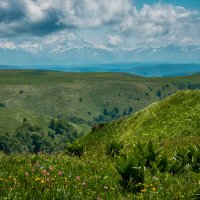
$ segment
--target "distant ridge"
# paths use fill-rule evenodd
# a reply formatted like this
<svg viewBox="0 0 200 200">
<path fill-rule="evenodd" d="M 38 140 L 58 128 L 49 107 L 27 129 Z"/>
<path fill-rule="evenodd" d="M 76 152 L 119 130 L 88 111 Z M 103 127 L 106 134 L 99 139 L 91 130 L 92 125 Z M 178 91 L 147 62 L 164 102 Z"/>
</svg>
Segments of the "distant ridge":
<svg viewBox="0 0 200 200">
<path fill-rule="evenodd" d="M 24 69 L 45 70 L 59 71 L 68 72 L 123 72 L 131 74 L 134 74 L 145 77 L 166 77 L 183 76 L 187 76 L 196 73 L 200 72 L 200 64 L 191 63 L 187 64 L 182 64 L 180 63 L 172 64 L 146 63 L 128 63 L 123 62 L 125 63 L 116 63 L 94 64 L 86 64 L 80 65 L 82 64 L 76 65 L 78 64 L 72 65 L 46 65 L 24 66 L 0 65 L 0 69 Z"/>
</svg>

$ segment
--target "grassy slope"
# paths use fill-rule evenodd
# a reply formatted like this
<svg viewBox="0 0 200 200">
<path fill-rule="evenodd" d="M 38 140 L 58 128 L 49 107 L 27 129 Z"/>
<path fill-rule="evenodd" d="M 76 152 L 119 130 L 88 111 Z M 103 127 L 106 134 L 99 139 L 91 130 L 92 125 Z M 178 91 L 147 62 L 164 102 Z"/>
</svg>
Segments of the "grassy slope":
<svg viewBox="0 0 200 200">
<path fill-rule="evenodd" d="M 99 151 L 102 152 L 105 147 L 106 143 L 112 140 L 122 140 L 125 144 L 125 151 L 130 151 L 130 147 L 139 140 L 141 142 L 147 142 L 151 138 L 159 144 L 168 150 L 169 146 L 171 148 L 178 144 L 185 145 L 189 143 L 200 143 L 200 92 L 198 89 L 193 91 L 182 91 L 175 94 L 157 103 L 154 103 L 142 110 L 128 117 L 121 119 L 109 124 L 95 132 L 92 132 L 85 136 L 81 141 L 89 145 L 88 150 L 92 152 L 99 147 L 100 147 Z"/>
<path fill-rule="evenodd" d="M 151 103 L 160 100 L 154 93 L 159 89 L 161 89 L 164 96 L 175 92 L 179 89 L 171 82 L 186 82 L 200 83 L 200 74 L 189 77 L 167 78 L 144 78 L 132 75 L 117 73 L 68 73 L 44 71 L 20 70 L 0 70 L 0 102 L 6 103 L 7 110 L 0 109 L 0 115 L 1 127 L 0 131 L 9 131 L 8 127 L 10 127 L 10 131 L 12 132 L 21 119 L 27 116 L 25 113 L 29 113 L 27 118 L 30 118 L 35 123 L 39 125 L 44 124 L 49 117 L 55 116 L 61 113 L 69 116 L 71 115 L 79 117 L 89 121 L 94 117 L 102 113 L 103 109 L 104 109 L 103 104 L 109 103 L 108 108 L 112 109 L 113 107 L 117 106 L 121 111 L 126 110 L 131 106 L 134 111 L 140 110 Z M 169 88 L 162 89 L 162 87 L 168 83 Z M 20 120 L 14 117 L 19 115 L 21 116 Z M 81 96 L 83 101 L 78 101 Z M 152 91 L 147 87 L 152 87 Z M 148 97 L 144 94 L 148 92 Z M 91 116 L 87 114 L 91 111 Z M 41 120 L 42 115 L 45 119 Z M 139 101 L 133 98 L 139 98 Z M 24 91 L 21 95 L 20 91 Z"/>
<path fill-rule="evenodd" d="M 129 117 L 123 118 L 107 125 L 97 131 L 88 134 L 80 140 L 87 146 L 87 150 L 83 157 L 69 157 L 64 154 L 54 155 L 17 155 L 6 156 L 0 153 L 0 182 L 3 186 L 2 194 L 9 199 L 53 199 L 117 199 L 121 200 L 130 199 L 144 199 L 157 200 L 164 199 L 168 200 L 175 199 L 190 199 L 199 186 L 200 173 L 192 173 L 192 172 L 175 175 L 174 176 L 168 173 L 159 174 L 154 178 L 147 169 L 145 172 L 145 186 L 148 191 L 143 193 L 141 192 L 136 195 L 130 192 L 126 192 L 119 184 L 120 178 L 114 167 L 114 160 L 105 154 L 105 147 L 106 143 L 112 140 L 122 140 L 126 143 L 124 151 L 130 152 L 133 145 L 137 140 L 147 141 L 149 137 L 161 144 L 168 150 L 170 150 L 169 146 L 174 147 L 179 141 L 181 145 L 192 142 L 200 143 L 200 131 L 199 122 L 200 118 L 199 114 L 200 110 L 200 91 L 183 91 L 175 94 L 158 103 L 155 103 Z M 44 168 L 51 173 L 48 177 L 49 182 L 43 174 Z M 49 171 L 50 165 L 53 165 L 53 171 Z M 24 176 L 25 172 L 29 172 L 30 176 Z M 33 163 L 38 161 L 38 167 Z M 36 169 L 33 174 L 31 169 Z M 156 188 L 156 193 L 151 189 Z M 62 177 L 58 174 L 62 171 Z M 82 186 L 85 181 L 86 186 Z"/>
</svg>

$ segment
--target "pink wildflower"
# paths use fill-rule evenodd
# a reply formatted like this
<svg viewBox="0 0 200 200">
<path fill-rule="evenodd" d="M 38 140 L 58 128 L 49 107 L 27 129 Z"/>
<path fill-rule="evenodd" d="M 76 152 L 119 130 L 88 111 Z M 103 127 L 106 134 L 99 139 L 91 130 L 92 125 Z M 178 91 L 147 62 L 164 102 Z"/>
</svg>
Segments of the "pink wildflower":
<svg viewBox="0 0 200 200">
<path fill-rule="evenodd" d="M 59 174 L 59 176 L 62 176 L 62 171 L 60 171 Z"/>
<path fill-rule="evenodd" d="M 53 166 L 52 165 L 49 167 L 50 171 L 53 171 Z"/>
<path fill-rule="evenodd" d="M 43 169 L 43 174 L 46 175 L 47 173 L 46 168 L 44 171 Z"/>
<path fill-rule="evenodd" d="M 25 172 L 25 176 L 29 176 L 29 173 L 27 172 Z"/>
<path fill-rule="evenodd" d="M 30 170 L 32 171 L 33 174 L 35 170 L 34 169 Z"/>
</svg>

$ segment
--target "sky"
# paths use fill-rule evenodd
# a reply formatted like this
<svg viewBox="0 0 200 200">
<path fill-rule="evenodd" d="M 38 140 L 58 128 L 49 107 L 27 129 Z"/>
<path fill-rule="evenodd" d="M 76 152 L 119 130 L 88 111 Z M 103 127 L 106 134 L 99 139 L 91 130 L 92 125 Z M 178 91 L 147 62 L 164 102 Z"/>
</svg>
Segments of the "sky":
<svg viewBox="0 0 200 200">
<path fill-rule="evenodd" d="M 111 53 L 117 57 L 119 52 L 129 52 L 134 50 L 151 48 L 153 49 L 166 48 L 171 46 L 183 49 L 186 51 L 192 47 L 197 52 L 200 48 L 200 0 L 163 0 L 159 1 L 153 0 L 55 0 L 0 0 L 0 64 L 10 64 L 10 59 L 13 58 L 15 62 L 22 63 L 16 59 L 21 59 L 28 55 L 30 59 L 30 64 L 35 58 L 39 64 L 41 58 L 48 60 L 49 57 L 63 57 L 68 54 L 74 59 L 78 56 L 83 48 L 87 47 L 93 50 L 92 54 L 97 56 L 106 57 L 106 52 Z M 101 62 L 105 62 L 104 57 Z M 171 51 L 169 47 L 167 51 Z M 144 59 L 141 56 L 140 60 Z M 28 58 L 26 63 L 29 63 Z"/>
</svg>

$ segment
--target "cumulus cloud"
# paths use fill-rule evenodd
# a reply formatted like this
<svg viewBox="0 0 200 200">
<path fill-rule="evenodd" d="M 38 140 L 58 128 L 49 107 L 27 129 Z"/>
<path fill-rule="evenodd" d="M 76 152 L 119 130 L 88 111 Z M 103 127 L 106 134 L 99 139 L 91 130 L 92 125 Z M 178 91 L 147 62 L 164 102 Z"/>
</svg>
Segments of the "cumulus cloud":
<svg viewBox="0 0 200 200">
<path fill-rule="evenodd" d="M 26 33 L 38 35 L 45 34 L 66 28 L 88 28 L 100 26 L 105 25 L 115 24 L 122 21 L 126 14 L 132 11 L 132 5 L 130 0 L 66 0 L 44 0 L 2 0 L 0 4 L 0 31 L 1 35 L 6 34 L 21 34 Z"/>
<path fill-rule="evenodd" d="M 134 16 L 128 17 L 125 21 L 120 24 L 120 29 L 124 34 L 129 35 L 134 35 L 137 39 L 136 43 L 140 44 L 153 45 L 159 45 L 163 44 L 164 45 L 172 43 L 179 44 L 186 44 L 186 42 L 190 42 L 190 44 L 200 44 L 199 36 L 200 34 L 200 12 L 188 10 L 182 7 L 175 6 L 164 4 L 159 3 L 151 6 L 146 5 L 140 10 L 134 13 Z"/>
<path fill-rule="evenodd" d="M 125 43 L 128 48 L 143 46 L 161 46 L 170 44 L 185 45 L 200 45 L 200 13 L 196 11 L 188 10 L 182 7 L 159 3 L 152 5 L 145 5 L 138 11 L 131 0 L 55 0 L 0 0 L 0 37 L 9 39 L 10 38 L 22 37 L 22 35 L 29 35 L 32 41 L 35 36 L 40 44 L 41 40 L 41 36 L 45 42 L 42 42 L 43 45 L 48 45 L 52 41 L 56 41 L 59 47 L 61 40 L 57 38 L 62 38 L 63 43 L 71 44 L 71 38 L 68 36 L 78 32 L 81 36 L 82 30 L 99 30 L 94 33 L 96 34 L 101 33 L 102 40 L 93 45 L 100 45 L 104 40 L 104 46 L 111 47 L 121 46 L 125 47 Z M 83 45 L 79 37 L 75 37 L 72 44 Z M 102 33 L 106 27 L 106 30 L 104 36 Z"/>
</svg>

